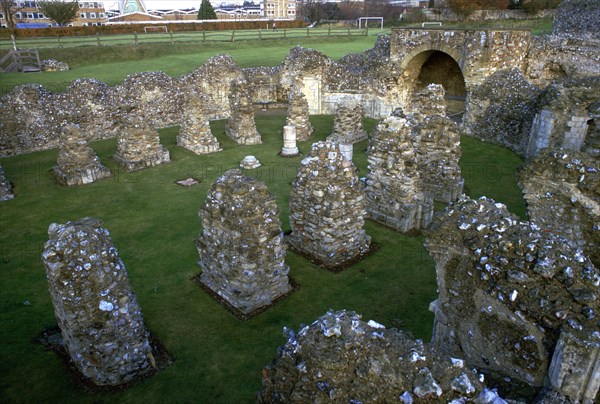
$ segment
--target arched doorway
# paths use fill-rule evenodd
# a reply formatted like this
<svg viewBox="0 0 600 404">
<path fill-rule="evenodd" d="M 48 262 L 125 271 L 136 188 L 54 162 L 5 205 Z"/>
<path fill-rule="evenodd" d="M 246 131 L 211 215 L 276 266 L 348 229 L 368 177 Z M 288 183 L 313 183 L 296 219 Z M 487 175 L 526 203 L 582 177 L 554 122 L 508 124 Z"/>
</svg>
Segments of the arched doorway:
<svg viewBox="0 0 600 404">
<path fill-rule="evenodd" d="M 442 85 L 445 90 L 448 110 L 448 114 L 451 115 L 464 111 L 464 104 L 467 94 L 467 90 L 464 75 L 459 65 L 455 59 L 447 53 L 439 50 L 426 50 L 415 55 L 406 66 L 404 75 L 406 79 L 405 83 L 408 87 L 407 91 L 409 95 L 419 91 L 433 83 Z"/>
</svg>

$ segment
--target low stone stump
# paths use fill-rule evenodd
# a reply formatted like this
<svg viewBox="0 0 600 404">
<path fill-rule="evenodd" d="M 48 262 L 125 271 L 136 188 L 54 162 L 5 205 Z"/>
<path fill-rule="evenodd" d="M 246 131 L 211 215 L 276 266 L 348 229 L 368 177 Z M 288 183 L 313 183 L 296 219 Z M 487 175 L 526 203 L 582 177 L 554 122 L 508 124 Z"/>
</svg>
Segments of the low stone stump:
<svg viewBox="0 0 600 404">
<path fill-rule="evenodd" d="M 286 125 L 283 129 L 283 138 L 284 144 L 281 151 L 280 155 L 284 157 L 293 157 L 299 155 L 299 150 L 297 146 L 296 139 L 296 129 L 294 126 Z"/>
<path fill-rule="evenodd" d="M 144 118 L 138 115 L 130 114 L 122 119 L 123 125 L 119 133 L 117 140 L 117 150 L 113 157 L 119 165 L 129 172 L 138 171 L 147 168 L 170 162 L 170 156 L 169 151 L 160 144 L 160 139 L 158 131 L 152 125 L 148 124 Z"/>
<path fill-rule="evenodd" d="M 41 70 L 44 72 L 55 72 L 66 71 L 70 70 L 70 68 L 68 64 L 54 59 L 47 59 L 41 61 Z"/>
<path fill-rule="evenodd" d="M 262 144 L 262 139 L 256 127 L 253 103 L 249 92 L 248 83 L 245 81 L 232 82 L 229 98 L 231 111 L 231 115 L 226 125 L 225 131 L 226 135 L 238 144 L 245 145 Z"/>
<path fill-rule="evenodd" d="M 403 233 L 417 232 L 429 225 L 433 216 L 434 206 L 431 197 L 425 194 L 417 163 L 417 158 L 411 138 L 411 128 L 405 119 L 391 116 L 379 123 L 370 140 L 367 153 L 369 166 L 366 189 L 367 209 L 370 218 Z"/>
<path fill-rule="evenodd" d="M 343 158 L 337 144 L 328 142 L 313 143 L 311 154 L 303 160 L 292 188 L 289 203 L 291 234 L 285 239 L 293 249 L 319 265 L 332 270 L 342 269 L 367 254 L 371 249 L 371 240 L 363 228 L 366 215 L 364 185 L 359 179 L 356 167 L 349 161 Z"/>
<path fill-rule="evenodd" d="M 60 147 L 57 164 L 53 169 L 54 178 L 62 185 L 71 186 L 89 184 L 112 175 L 109 169 L 102 165 L 99 159 L 93 150 L 89 145 L 87 140 L 81 129 L 78 125 L 67 125 L 62 130 L 60 138 Z"/>
<path fill-rule="evenodd" d="M 205 105 L 208 101 L 206 97 L 192 92 L 187 98 L 179 135 L 177 137 L 177 145 L 193 152 L 198 155 L 207 154 L 221 151 L 222 149 L 216 137 L 212 134 L 208 117 Z"/>
<path fill-rule="evenodd" d="M 364 114 L 364 108 L 359 104 L 354 104 L 353 103 L 346 105 L 339 105 L 336 112 L 332 133 L 327 137 L 327 141 L 349 144 L 357 143 L 368 138 L 368 135 L 363 127 L 362 121 Z"/>
<path fill-rule="evenodd" d="M 92 218 L 86 218 L 64 224 L 51 224 L 48 231 L 49 237 L 42 255 L 55 313 L 64 341 L 64 345 L 72 361 L 83 375 L 99 386 L 117 386 L 128 382 L 154 368 L 155 362 L 141 311 L 130 285 L 125 267 L 121 260 L 106 228 L 102 227 L 102 222 Z"/>
<path fill-rule="evenodd" d="M 7 179 L 4 173 L 4 170 L 1 164 L 0 166 L 0 201 L 6 201 L 14 198 L 15 197 L 12 191 L 12 185 Z"/>
<path fill-rule="evenodd" d="M 264 183 L 242 174 L 240 170 L 234 169 L 228 171 L 213 183 L 209 191 L 204 205 L 199 212 L 203 229 L 196 242 L 200 258 L 198 262 L 203 271 L 197 280 L 236 309 L 235 315 L 242 319 L 265 308 L 292 291 L 288 276 L 289 268 L 285 262 L 285 247 L 275 197 L 270 193 Z"/>
</svg>

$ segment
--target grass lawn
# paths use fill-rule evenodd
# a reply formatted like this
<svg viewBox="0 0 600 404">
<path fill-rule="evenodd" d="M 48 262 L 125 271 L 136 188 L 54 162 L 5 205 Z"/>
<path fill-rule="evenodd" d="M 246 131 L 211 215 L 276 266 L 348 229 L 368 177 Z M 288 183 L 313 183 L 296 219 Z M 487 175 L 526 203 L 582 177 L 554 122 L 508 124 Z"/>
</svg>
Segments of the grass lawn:
<svg viewBox="0 0 600 404">
<path fill-rule="evenodd" d="M 285 116 L 257 116 L 257 126 L 265 142 L 260 146 L 237 146 L 224 135 L 225 121 L 214 121 L 212 126 L 224 149 L 218 153 L 200 157 L 174 145 L 178 126 L 161 130 L 162 143 L 171 151 L 172 163 L 130 174 L 119 170 L 110 157 L 116 148 L 115 139 L 99 141 L 91 145 L 114 174 L 113 178 L 77 188 L 64 188 L 55 183 L 48 170 L 56 163 L 57 149 L 1 159 L 7 176 L 13 183 L 17 198 L 0 204 L 0 396 L 4 402 L 178 402 L 237 403 L 252 402 L 260 385 L 260 370 L 275 357 L 277 347 L 284 343 L 282 326 L 298 329 L 300 323 L 310 323 L 329 309 L 350 309 L 389 326 L 400 327 L 425 340 L 430 340 L 433 317 L 427 306 L 436 296 L 434 264 L 422 245 L 423 237 L 406 237 L 368 220 L 365 230 L 382 249 L 338 275 L 323 270 L 290 252 L 286 258 L 292 276 L 301 286 L 300 290 L 254 319 L 244 322 L 236 319 L 193 283 L 191 278 L 199 272 L 198 257 L 193 241 L 201 229 L 197 214 L 211 183 L 228 168 L 235 167 L 245 155 L 255 154 L 264 166 L 248 173 L 264 181 L 277 198 L 284 230 L 288 230 L 287 203 L 291 185 L 301 158 L 283 159 L 276 155 L 282 146 L 281 131 Z M 124 392 L 108 393 L 89 393 L 77 386 L 59 359 L 34 341 L 42 331 L 56 324 L 40 257 L 50 223 L 76 220 L 86 216 L 100 217 L 109 230 L 125 264 L 148 326 L 174 357 L 174 363 L 164 371 Z M 524 206 L 514 175 L 520 159 L 508 150 L 463 137 L 463 166 L 468 192 L 474 196 L 486 194 L 508 204 L 510 209 L 523 215 Z M 312 116 L 316 133 L 310 141 L 298 144 L 305 156 L 312 142 L 326 137 L 332 126 L 332 116 Z M 362 175 L 366 174 L 366 141 L 355 146 L 355 161 Z M 201 179 L 201 184 L 188 188 L 179 187 L 174 182 L 191 176 Z M 367 119 L 364 124 L 370 132 L 376 121 Z"/>
<path fill-rule="evenodd" d="M 114 46 L 40 49 L 40 58 L 45 59 L 53 58 L 68 63 L 72 69 L 66 72 L 18 73 L 1 74 L 0 79 L 0 96 L 6 94 L 16 86 L 33 82 L 41 84 L 52 92 L 62 92 L 74 80 L 80 78 L 95 78 L 110 85 L 116 84 L 123 80 L 127 75 L 144 71 L 162 71 L 174 77 L 191 72 L 213 56 L 226 53 L 231 55 L 240 67 L 267 66 L 276 66 L 280 64 L 293 46 L 298 45 L 319 50 L 335 60 L 351 52 L 360 52 L 372 48 L 376 40 L 376 35 L 365 36 L 337 37 L 333 39 L 325 37 L 302 37 L 284 40 L 274 40 L 213 43 L 179 44 L 118 45 Z"/>
</svg>

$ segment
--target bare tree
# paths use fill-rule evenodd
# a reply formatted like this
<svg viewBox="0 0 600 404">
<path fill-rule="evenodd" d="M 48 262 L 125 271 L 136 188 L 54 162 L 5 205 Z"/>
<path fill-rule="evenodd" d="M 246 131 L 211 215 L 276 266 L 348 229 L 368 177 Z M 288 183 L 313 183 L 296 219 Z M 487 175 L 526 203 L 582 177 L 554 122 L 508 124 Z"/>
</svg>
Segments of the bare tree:
<svg viewBox="0 0 600 404">
<path fill-rule="evenodd" d="M 16 28 L 16 24 L 17 22 L 15 18 L 15 14 L 21 10 L 22 8 L 18 6 L 17 2 L 13 0 L 0 0 L 0 11 L 4 16 L 6 23 L 8 29 L 12 30 Z"/>
</svg>

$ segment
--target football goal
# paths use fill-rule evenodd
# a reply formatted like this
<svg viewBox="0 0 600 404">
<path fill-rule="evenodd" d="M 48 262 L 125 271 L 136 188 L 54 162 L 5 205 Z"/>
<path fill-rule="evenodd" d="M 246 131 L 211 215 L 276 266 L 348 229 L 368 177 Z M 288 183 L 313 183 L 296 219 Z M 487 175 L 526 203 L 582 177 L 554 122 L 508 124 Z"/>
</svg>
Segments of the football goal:
<svg viewBox="0 0 600 404">
<path fill-rule="evenodd" d="M 168 29 L 167 26 L 148 26 L 144 27 L 144 33 L 153 32 L 163 32 L 168 33 Z"/>
<path fill-rule="evenodd" d="M 365 28 L 368 28 L 368 21 L 370 20 L 379 21 L 380 25 L 380 29 L 383 29 L 383 24 L 384 18 L 382 17 L 359 17 L 358 20 L 358 27 L 359 29 L 362 28 L 363 20 Z"/>
</svg>

